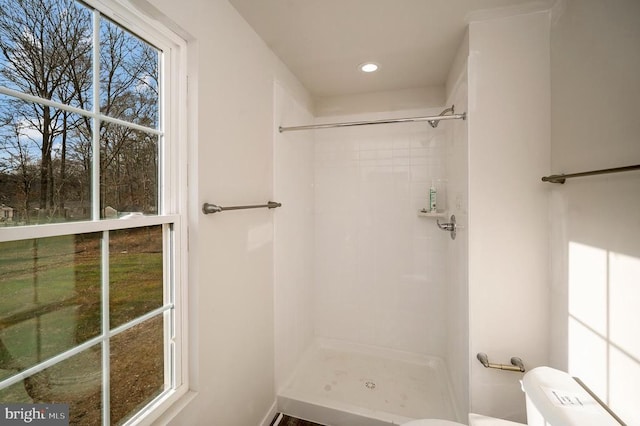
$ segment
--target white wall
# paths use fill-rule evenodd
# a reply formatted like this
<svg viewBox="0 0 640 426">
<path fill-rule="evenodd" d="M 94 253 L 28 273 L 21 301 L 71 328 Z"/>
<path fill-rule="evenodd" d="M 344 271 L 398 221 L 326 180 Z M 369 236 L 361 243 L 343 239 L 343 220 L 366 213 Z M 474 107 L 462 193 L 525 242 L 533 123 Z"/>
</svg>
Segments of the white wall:
<svg viewBox="0 0 640 426">
<path fill-rule="evenodd" d="M 336 96 L 318 97 L 314 98 L 315 116 L 320 117 L 343 116 L 353 114 L 372 113 L 421 109 L 432 107 L 440 108 L 445 103 L 445 86 L 431 86 L 426 87 L 387 91 Z"/>
<path fill-rule="evenodd" d="M 525 412 L 517 374 L 483 369 L 474 357 L 480 350 L 488 353 L 493 362 L 507 362 L 510 356 L 521 356 L 528 368 L 548 362 L 547 333 L 552 333 L 551 359 L 554 365 L 583 373 L 583 367 L 570 362 L 568 320 L 569 242 L 604 250 L 610 263 L 627 265 L 627 273 L 611 272 L 609 299 L 619 304 L 604 309 L 611 333 L 606 336 L 603 361 L 594 362 L 598 373 L 609 372 L 609 377 L 596 376 L 596 389 L 626 416 L 632 406 L 622 394 L 637 402 L 639 350 L 627 324 L 637 323 L 637 292 L 632 292 L 638 257 L 638 173 L 572 182 L 559 189 L 538 182 L 541 176 L 549 173 L 549 133 L 553 138 L 551 166 L 555 173 L 639 163 L 638 138 L 640 121 L 633 114 L 639 94 L 638 3 L 633 0 L 607 1 L 567 1 L 567 8 L 553 28 L 550 65 L 547 15 L 537 14 L 472 23 L 470 27 L 469 92 L 469 312 L 471 350 L 470 407 L 474 411 L 522 421 Z M 192 386 L 198 393 L 171 424 L 257 425 L 275 399 L 273 280 L 272 217 L 280 211 L 257 210 L 209 216 L 196 215 L 190 230 L 191 255 L 200 261 L 190 270 Z M 190 99 L 197 96 L 198 175 L 194 183 L 201 198 L 192 200 L 189 207 L 197 212 L 203 201 L 230 204 L 263 201 L 274 197 L 272 135 L 274 131 L 274 78 L 306 109 L 309 102 L 304 90 L 225 0 L 192 0 L 188 6 L 171 0 L 149 1 L 194 37 L 189 42 Z M 552 193 L 553 327 L 548 323 L 546 191 Z M 553 98 L 549 99 L 549 72 L 551 68 Z M 550 129 L 549 104 L 554 117 Z"/>
<path fill-rule="evenodd" d="M 273 219 L 279 210 L 258 209 L 223 213 L 209 216 L 198 214 L 190 226 L 190 253 L 199 259 L 190 272 L 191 381 L 196 397 L 177 414 L 169 424 L 194 425 L 206 424 L 247 426 L 259 424 L 275 402 L 274 382 Z M 152 4 L 193 37 L 189 42 L 189 98 L 197 97 L 197 141 L 197 178 L 189 184 L 196 185 L 199 198 L 191 200 L 189 207 L 197 212 L 204 201 L 224 205 L 262 203 L 273 198 L 274 79 L 279 80 L 303 104 L 308 104 L 305 92 L 272 53 L 226 0 L 191 0 L 188 5 L 170 0 L 151 0 Z"/>
<path fill-rule="evenodd" d="M 520 356 L 528 369 L 548 362 L 548 254 L 547 189 L 539 178 L 549 173 L 550 143 L 549 17 L 547 12 L 473 22 L 469 26 L 469 85 L 468 89 L 469 163 L 469 317 L 471 361 L 470 386 L 470 409 L 474 412 L 520 421 L 525 419 L 524 396 L 520 390 L 521 374 L 485 368 L 474 358 L 479 351 L 487 353 L 491 362 L 508 364 L 512 356 Z"/>
<path fill-rule="evenodd" d="M 280 389 L 292 373 L 296 365 L 314 337 L 314 299 L 315 260 L 314 256 L 315 238 L 314 203 L 314 131 L 301 131 L 280 133 L 276 131 L 274 141 L 274 189 L 275 199 L 282 203 L 283 207 L 274 218 L 275 226 L 274 246 L 275 252 L 275 296 L 275 370 L 276 390 Z M 275 127 L 311 124 L 314 120 L 313 115 L 279 84 L 275 84 Z"/>
<path fill-rule="evenodd" d="M 568 180 L 564 185 L 551 185 L 552 293 L 551 361 L 553 365 L 581 378 L 630 425 L 640 425 L 640 346 L 638 336 L 640 321 L 640 219 L 640 171 Z M 640 120 L 636 119 L 640 95 L 640 3 L 634 0 L 619 0 L 612 2 L 581 0 L 565 2 L 555 18 L 551 31 L 552 143 L 552 172 L 570 173 L 636 164 L 640 164 Z"/>
<path fill-rule="evenodd" d="M 453 392 L 458 410 L 462 413 L 467 413 L 469 408 L 469 318 L 468 265 L 468 184 L 469 180 L 468 163 L 468 123 L 465 119 L 442 123 L 448 133 L 446 153 L 446 161 L 448 196 L 448 212 L 455 215 L 458 228 L 455 240 L 447 239 L 447 285 L 446 289 L 447 323 L 446 359 Z M 465 37 L 449 75 L 448 105 L 455 105 L 456 111 L 460 113 L 468 111 L 468 76 L 467 72 L 468 38 Z"/>
</svg>

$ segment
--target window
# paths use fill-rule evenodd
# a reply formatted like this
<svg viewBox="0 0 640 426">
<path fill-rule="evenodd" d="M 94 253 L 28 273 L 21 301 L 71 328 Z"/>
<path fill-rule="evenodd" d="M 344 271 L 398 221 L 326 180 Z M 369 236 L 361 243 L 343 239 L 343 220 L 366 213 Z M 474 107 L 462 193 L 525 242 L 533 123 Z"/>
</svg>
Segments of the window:
<svg viewBox="0 0 640 426">
<path fill-rule="evenodd" d="M 187 391 L 182 306 L 186 290 L 186 197 L 185 111 L 185 49 L 184 41 L 121 2 L 58 0 L 0 0 L 0 236 L 0 403 L 69 403 L 70 424 L 102 425 L 134 423 L 157 416 L 157 408 L 170 403 Z"/>
</svg>

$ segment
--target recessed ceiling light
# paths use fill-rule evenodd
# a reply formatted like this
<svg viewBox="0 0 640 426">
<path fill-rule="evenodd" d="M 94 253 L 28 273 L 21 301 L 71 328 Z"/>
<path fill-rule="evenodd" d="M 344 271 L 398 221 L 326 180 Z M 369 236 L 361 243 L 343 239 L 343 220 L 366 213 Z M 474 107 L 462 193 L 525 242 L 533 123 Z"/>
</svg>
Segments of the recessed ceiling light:
<svg viewBox="0 0 640 426">
<path fill-rule="evenodd" d="M 359 64 L 359 68 L 362 72 L 369 73 L 377 71 L 379 69 L 379 65 L 375 63 L 371 62 L 367 63 Z"/>
</svg>

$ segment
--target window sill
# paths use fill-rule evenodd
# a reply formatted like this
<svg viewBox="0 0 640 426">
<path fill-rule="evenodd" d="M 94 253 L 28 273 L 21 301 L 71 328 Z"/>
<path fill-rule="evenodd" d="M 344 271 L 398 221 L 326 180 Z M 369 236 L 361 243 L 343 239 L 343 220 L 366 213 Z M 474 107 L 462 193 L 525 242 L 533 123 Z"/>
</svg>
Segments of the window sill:
<svg viewBox="0 0 640 426">
<path fill-rule="evenodd" d="M 186 385 L 182 388 L 179 388 L 164 398 L 158 401 L 146 410 L 140 413 L 140 416 L 133 419 L 126 424 L 129 426 L 140 426 L 161 425 L 167 424 L 184 410 L 195 398 L 198 394 L 198 392 L 191 390 Z"/>
</svg>

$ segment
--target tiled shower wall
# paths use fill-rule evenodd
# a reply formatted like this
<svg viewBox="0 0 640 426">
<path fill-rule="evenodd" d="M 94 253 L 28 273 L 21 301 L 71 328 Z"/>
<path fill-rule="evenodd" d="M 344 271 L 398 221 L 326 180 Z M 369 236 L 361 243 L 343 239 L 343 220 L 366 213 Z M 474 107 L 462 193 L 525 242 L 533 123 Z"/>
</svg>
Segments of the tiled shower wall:
<svg viewBox="0 0 640 426">
<path fill-rule="evenodd" d="M 444 356 L 446 345 L 446 241 L 448 234 L 436 228 L 435 218 L 418 216 L 417 211 L 427 206 L 429 188 L 433 182 L 438 187 L 438 208 L 446 208 L 445 175 L 446 132 L 442 127 L 434 129 L 424 122 L 318 130 L 315 135 L 315 293 L 315 335 L 413 352 Z M 345 116 L 324 118 L 328 123 L 389 118 L 390 113 L 379 116 Z M 393 116 L 404 117 L 439 114 L 441 108 L 395 112 Z"/>
</svg>

